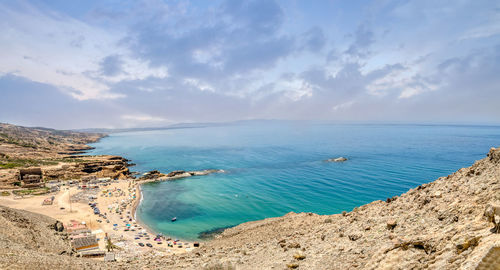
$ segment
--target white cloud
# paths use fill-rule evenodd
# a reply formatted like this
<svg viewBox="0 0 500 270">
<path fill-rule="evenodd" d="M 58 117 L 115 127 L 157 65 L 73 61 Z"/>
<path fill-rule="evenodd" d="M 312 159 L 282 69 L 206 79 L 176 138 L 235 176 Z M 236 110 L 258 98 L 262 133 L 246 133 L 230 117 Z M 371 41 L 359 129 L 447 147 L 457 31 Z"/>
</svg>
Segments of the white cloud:
<svg viewBox="0 0 500 270">
<path fill-rule="evenodd" d="M 188 85 L 193 86 L 197 88 L 202 91 L 204 91 L 215 92 L 215 88 L 210 85 L 211 84 L 206 83 L 194 78 L 186 78 L 185 80 L 184 78 L 184 83 Z"/>
<path fill-rule="evenodd" d="M 117 45 L 124 36 L 121 32 L 95 27 L 73 18 L 51 11 L 40 9 L 23 2 L 8 6 L 5 2 L 0 4 L 0 58 L 0 73 L 9 73 L 27 78 L 31 80 L 56 86 L 60 89 L 69 93 L 75 98 L 82 100 L 89 99 L 111 99 L 123 97 L 123 95 L 109 92 L 109 84 L 124 80 L 143 79 L 149 76 L 164 78 L 168 76 L 167 68 L 149 68 L 147 64 L 128 57 L 124 57 L 123 74 L 111 77 L 97 76 L 100 60 L 109 55 L 117 53 L 126 56 L 130 54 L 129 50 Z"/>
<path fill-rule="evenodd" d="M 161 117 L 157 117 L 149 115 L 144 114 L 141 114 L 137 115 L 122 115 L 121 119 L 126 120 L 140 122 L 170 122 L 170 121 L 166 119 Z"/>
<path fill-rule="evenodd" d="M 313 94 L 313 89 L 312 85 L 304 80 L 295 78 L 288 80 L 284 79 L 280 81 L 277 85 L 278 90 L 283 92 L 286 97 L 293 101 L 298 101 L 304 98 L 311 97 Z"/>
<path fill-rule="evenodd" d="M 356 102 L 352 101 L 347 101 L 349 102 L 345 102 L 334 106 L 332 108 L 333 111 L 337 111 L 344 110 L 348 108 L 352 107 L 352 105 Z"/>
</svg>

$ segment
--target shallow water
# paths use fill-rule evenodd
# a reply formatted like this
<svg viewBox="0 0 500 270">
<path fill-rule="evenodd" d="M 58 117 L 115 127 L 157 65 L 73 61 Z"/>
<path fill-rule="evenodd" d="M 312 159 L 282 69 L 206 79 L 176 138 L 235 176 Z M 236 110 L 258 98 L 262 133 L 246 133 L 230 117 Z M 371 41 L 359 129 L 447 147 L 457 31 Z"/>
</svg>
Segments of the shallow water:
<svg viewBox="0 0 500 270">
<path fill-rule="evenodd" d="M 180 170 L 225 169 L 225 173 L 143 185 L 144 199 L 137 211 L 138 217 L 151 228 L 169 235 L 188 240 L 196 240 L 201 232 L 232 226 L 248 221 L 283 215 L 290 211 L 329 214 L 338 213 L 372 201 L 382 199 L 403 193 L 409 189 L 447 175 L 484 157 L 491 146 L 500 146 L 500 127 L 486 126 L 387 125 L 359 125 L 269 121 L 265 122 L 250 122 L 223 126 L 120 133 L 114 134 L 93 145 L 97 148 L 89 154 L 112 154 L 124 156 L 138 165 L 131 170 L 143 172 L 155 169 L 165 172 Z M 324 162 L 327 158 L 346 156 L 348 161 L 341 163 Z M 177 217 L 177 222 L 171 222 L 171 217 Z"/>
</svg>

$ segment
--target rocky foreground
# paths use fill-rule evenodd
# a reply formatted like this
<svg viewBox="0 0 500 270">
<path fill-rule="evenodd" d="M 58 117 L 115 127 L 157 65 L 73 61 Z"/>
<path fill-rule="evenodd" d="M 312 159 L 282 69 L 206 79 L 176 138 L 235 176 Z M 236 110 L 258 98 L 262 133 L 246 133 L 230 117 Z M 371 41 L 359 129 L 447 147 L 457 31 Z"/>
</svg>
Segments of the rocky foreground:
<svg viewBox="0 0 500 270">
<path fill-rule="evenodd" d="M 18 179 L 17 174 L 21 168 L 39 167 L 43 170 L 44 180 L 59 179 L 79 179 L 83 176 L 94 175 L 101 177 L 124 178 L 130 175 L 128 160 L 121 157 L 105 155 L 99 156 L 85 156 L 77 155 L 93 148 L 86 144 L 95 142 L 107 135 L 98 133 L 86 133 L 69 131 L 65 131 L 43 128 L 30 128 L 0 123 L 0 188 L 13 188 Z"/>
<path fill-rule="evenodd" d="M 16 210 L 1 208 L 0 225 L 0 268 L 19 268 L 64 269 L 68 268 L 105 269 L 500 269 L 500 234 L 493 230 L 500 219 L 500 149 L 491 149 L 487 156 L 470 167 L 410 190 L 405 194 L 382 201 L 376 201 L 341 214 L 331 215 L 318 215 L 310 213 L 290 213 L 281 217 L 245 223 L 225 231 L 216 239 L 189 253 L 159 257 L 155 255 L 143 255 L 112 263 L 94 261 L 74 257 L 68 249 L 64 233 L 57 232 L 52 228 L 55 220 L 47 220 L 42 216 Z"/>
</svg>

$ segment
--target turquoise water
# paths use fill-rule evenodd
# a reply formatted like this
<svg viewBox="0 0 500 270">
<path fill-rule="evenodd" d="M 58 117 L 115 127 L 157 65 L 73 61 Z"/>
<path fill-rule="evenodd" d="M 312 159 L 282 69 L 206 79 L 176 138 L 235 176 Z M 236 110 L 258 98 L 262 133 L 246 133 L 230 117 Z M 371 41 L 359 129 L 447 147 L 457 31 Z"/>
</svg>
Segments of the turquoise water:
<svg viewBox="0 0 500 270">
<path fill-rule="evenodd" d="M 113 134 L 93 145 L 97 148 L 89 154 L 112 154 L 124 156 L 138 165 L 131 170 L 143 172 L 155 169 L 165 172 L 180 170 L 224 169 L 225 173 L 143 185 L 144 199 L 138 209 L 138 217 L 151 228 L 168 235 L 188 240 L 196 240 L 201 232 L 235 225 L 248 221 L 283 215 L 290 211 L 326 214 L 338 213 L 369 202 L 401 194 L 409 189 L 447 175 L 484 157 L 491 146 L 500 146 L 500 127 L 486 126 L 385 125 L 341 125 L 317 123 L 271 121 L 267 122 L 251 122 L 224 126 L 121 133 Z M 342 163 L 328 163 L 323 160 L 344 155 L 349 161 Z M 177 217 L 177 222 L 171 222 L 171 217 Z"/>
</svg>

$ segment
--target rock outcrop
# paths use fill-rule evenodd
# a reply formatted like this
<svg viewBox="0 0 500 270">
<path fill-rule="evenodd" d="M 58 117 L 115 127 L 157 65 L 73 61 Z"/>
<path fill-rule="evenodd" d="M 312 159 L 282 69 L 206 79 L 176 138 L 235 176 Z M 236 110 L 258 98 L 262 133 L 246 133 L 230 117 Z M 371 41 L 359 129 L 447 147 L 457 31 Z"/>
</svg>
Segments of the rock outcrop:
<svg viewBox="0 0 500 270">
<path fill-rule="evenodd" d="M 146 173 L 138 179 L 140 180 L 144 180 L 157 179 L 157 178 L 165 176 L 166 175 L 157 170 L 153 170 Z"/>
<path fill-rule="evenodd" d="M 331 158 L 324 161 L 328 162 L 344 162 L 348 160 L 347 158 L 343 157 L 339 157 L 335 158 Z"/>
<path fill-rule="evenodd" d="M 130 176 L 128 160 L 117 156 L 88 156 L 76 155 L 93 148 L 85 144 L 95 142 L 106 135 L 105 134 L 64 131 L 41 128 L 29 128 L 0 123 L 0 188 L 12 188 L 18 180 L 18 175 L 19 169 L 34 167 L 38 167 L 42 168 L 44 180 L 59 179 L 78 179 L 85 175 L 95 175 L 99 177 L 109 177 L 122 179 Z"/>
<path fill-rule="evenodd" d="M 190 177 L 195 176 L 201 176 L 210 174 L 215 173 L 223 173 L 224 171 L 225 170 L 208 169 L 206 170 L 194 171 L 190 171 L 178 170 L 172 171 L 167 174 L 160 173 L 160 172 L 156 170 L 148 172 L 141 177 L 140 176 L 139 180 L 155 181 L 162 181 L 173 180 Z"/>
</svg>

